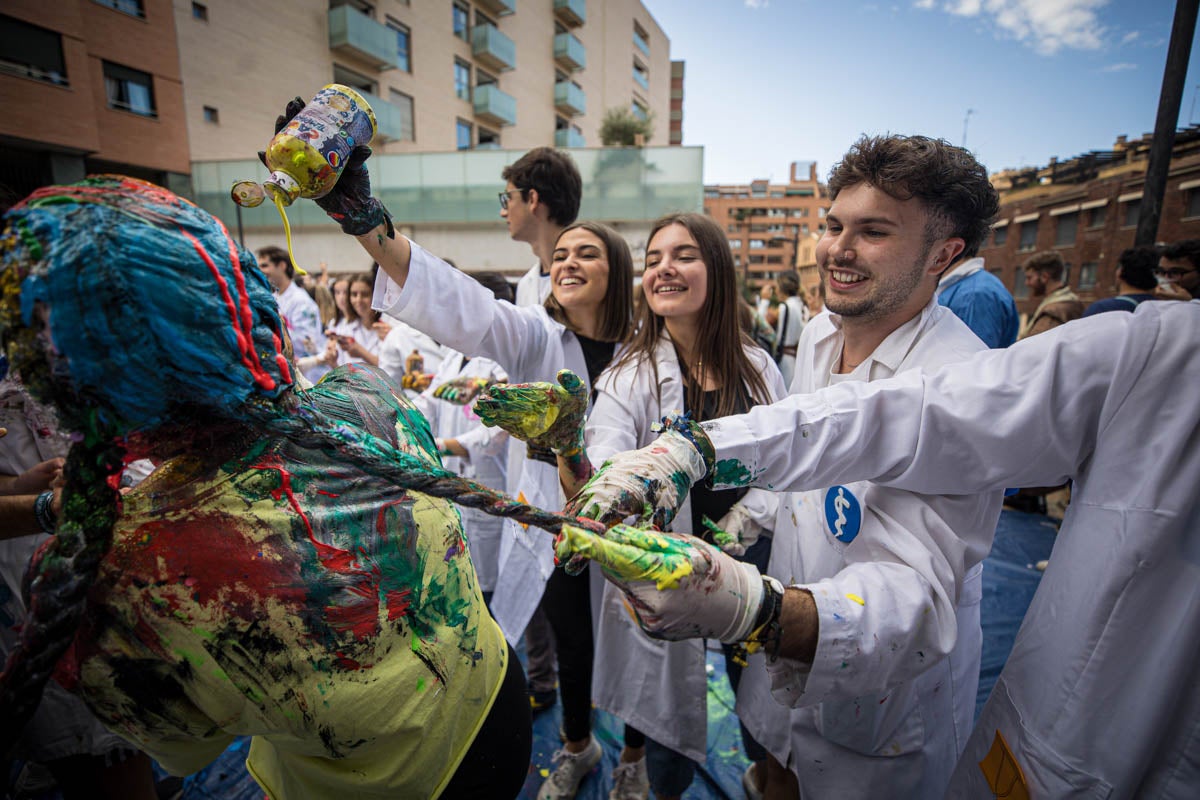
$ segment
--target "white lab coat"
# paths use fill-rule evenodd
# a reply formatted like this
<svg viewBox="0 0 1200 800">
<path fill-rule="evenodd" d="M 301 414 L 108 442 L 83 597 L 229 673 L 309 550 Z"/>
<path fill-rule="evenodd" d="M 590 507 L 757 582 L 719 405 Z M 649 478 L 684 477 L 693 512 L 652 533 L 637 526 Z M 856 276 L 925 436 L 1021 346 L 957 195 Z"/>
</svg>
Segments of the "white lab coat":
<svg viewBox="0 0 1200 800">
<path fill-rule="evenodd" d="M 705 760 L 707 683 L 703 640 L 671 642 L 653 639 L 643 633 L 624 606 L 623 593 L 606 583 L 599 611 L 593 689 L 593 702 L 658 742 L 702 764 Z M 675 349 L 665 332 L 654 352 L 658 383 L 649 363 L 607 371 L 597 382 L 596 400 L 585 430 L 588 457 L 596 466 L 615 453 L 643 447 L 658 436 L 650 427 L 668 414 L 684 411 L 684 387 Z M 772 400 L 782 397 L 786 390 L 776 365 L 760 347 L 747 348 L 748 355 L 761 372 Z M 777 504 L 773 493 L 753 489 L 742 502 L 752 516 L 768 528 L 772 525 Z M 691 499 L 685 499 L 669 529 L 691 534 Z"/>
<path fill-rule="evenodd" d="M 776 334 L 777 348 L 797 346 L 810 314 L 806 305 L 798 296 L 792 296 L 785 299 L 777 309 L 778 317 Z M 797 359 L 795 355 L 780 354 L 779 366 L 786 385 L 791 385 L 796 369 Z"/>
<path fill-rule="evenodd" d="M 813 669 L 793 669 L 783 676 L 768 675 L 762 654 L 754 657 L 739 686 L 738 714 L 754 737 L 798 776 L 803 797 L 937 797 L 944 789 L 970 732 L 977 692 L 982 638 L 979 615 L 981 563 L 991 545 L 1002 501 L 1000 491 L 950 496 L 922 495 L 861 481 L 783 495 L 768 572 L 786 585 L 803 585 L 814 593 L 820 619 L 820 635 Z M 792 394 L 805 395 L 836 382 L 880 380 L 908 370 L 929 371 L 986 350 L 985 345 L 950 311 L 931 301 L 919 314 L 893 331 L 851 374 L 836 375 L 843 345 L 839 316 L 825 312 L 808 324 L 800 340 Z M 772 676 L 787 687 L 777 685 L 772 697 Z"/>
<path fill-rule="evenodd" d="M 523 307 L 543 304 L 550 294 L 552 288 L 549 274 L 543 274 L 539 260 L 519 279 L 515 292 L 515 304 Z"/>
<path fill-rule="evenodd" d="M 469 457 L 442 456 L 443 465 L 457 474 L 499 491 L 506 491 L 507 447 L 510 435 L 502 429 L 484 426 L 470 404 L 459 406 L 434 397 L 433 390 L 450 380 L 461 377 L 478 377 L 506 383 L 507 375 L 495 362 L 485 358 L 466 359 L 462 354 L 454 351 L 444 351 L 429 388 L 414 399 L 414 403 L 429 422 L 434 437 L 438 439 L 455 439 L 466 449 Z M 476 508 L 459 507 L 463 527 L 481 590 L 491 592 L 495 587 L 499 561 L 499 551 L 504 520 Z"/>
<path fill-rule="evenodd" d="M 1200 382 L 1200 301 L 1144 303 L 1132 314 L 1108 314 L 1077 320 L 1003 350 L 992 350 L 929 375 L 909 372 L 883 384 L 844 384 L 722 421 L 710 434 L 720 458 L 732 458 L 780 486 L 803 488 L 864 479 L 913 492 L 972 493 L 1005 486 L 1056 485 L 1073 478 L 1073 496 L 1047 569 L 1022 625 L 1011 654 L 952 777 L 948 798 L 992 797 L 979 765 L 999 732 L 1009 744 L 1034 798 L 1193 798 L 1200 783 L 1200 564 L 1200 408 L 1194 393 Z"/>
<path fill-rule="evenodd" d="M 359 319 L 343 319 L 331 326 L 335 336 L 349 336 L 361 344 L 369 353 L 378 356 L 382 342 L 374 330 Z M 365 359 L 350 356 L 348 351 L 339 346 L 337 363 L 338 367 L 347 363 L 361 362 Z"/>
<path fill-rule="evenodd" d="M 491 359 L 505 369 L 511 382 L 553 381 L 559 369 L 570 369 L 587 382 L 587 371 L 582 350 L 574 334 L 550 317 L 543 306 L 520 307 L 495 299 L 491 291 L 413 242 L 409 275 L 403 290 L 380 270 L 375 287 L 373 306 L 398 318 L 452 349 Z M 499 573 L 491 610 L 510 642 L 517 643 L 541 598 L 545 584 L 554 569 L 552 536 L 506 519 L 501 545 Z M 525 458 L 515 471 L 510 463 L 507 478 L 508 493 L 542 509 L 559 510 L 565 503 L 556 466 Z"/>
</svg>

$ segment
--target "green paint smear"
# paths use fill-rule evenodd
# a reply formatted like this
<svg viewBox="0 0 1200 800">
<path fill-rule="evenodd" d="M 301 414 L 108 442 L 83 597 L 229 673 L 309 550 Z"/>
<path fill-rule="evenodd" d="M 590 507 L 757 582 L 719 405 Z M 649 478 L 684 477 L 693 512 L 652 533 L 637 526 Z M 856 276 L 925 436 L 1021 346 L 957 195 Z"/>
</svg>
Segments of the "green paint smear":
<svg viewBox="0 0 1200 800">
<path fill-rule="evenodd" d="M 573 555 L 581 555 L 598 563 L 611 575 L 623 581 L 653 581 L 659 590 L 677 588 L 681 579 L 692 572 L 691 554 L 693 548 L 683 539 L 665 536 L 656 531 L 623 525 L 615 526 L 603 537 L 586 530 L 564 524 L 556 549 L 556 554 L 560 562 L 564 562 Z"/>
<path fill-rule="evenodd" d="M 715 463 L 712 473 L 712 481 L 714 485 L 735 487 L 748 486 L 751 482 L 753 476 L 748 468 L 736 459 L 724 459 Z"/>
<path fill-rule="evenodd" d="M 738 540 L 736 536 L 727 532 L 722 529 L 706 515 L 701 520 L 704 526 L 712 535 L 713 541 L 720 547 L 725 548 L 732 545 L 737 544 Z"/>
</svg>

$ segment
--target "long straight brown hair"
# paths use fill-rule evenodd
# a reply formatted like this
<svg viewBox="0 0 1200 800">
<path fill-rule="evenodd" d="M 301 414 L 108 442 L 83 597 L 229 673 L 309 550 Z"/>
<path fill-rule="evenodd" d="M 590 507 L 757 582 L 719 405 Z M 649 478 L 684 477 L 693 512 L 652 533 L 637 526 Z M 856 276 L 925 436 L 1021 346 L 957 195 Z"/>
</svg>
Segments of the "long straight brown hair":
<svg viewBox="0 0 1200 800">
<path fill-rule="evenodd" d="M 739 322 L 739 297 L 732 255 L 724 234 L 714 221 L 702 214 L 686 213 L 665 216 L 655 222 L 649 235 L 647 248 L 661 230 L 675 224 L 683 226 L 696 241 L 707 275 L 707 294 L 700 312 L 699 338 L 696 344 L 699 359 L 717 380 L 717 417 L 736 413 L 739 398 L 748 389 L 750 404 L 755 405 L 771 402 L 768 389 L 761 373 L 747 355 L 746 348 L 756 345 L 744 332 Z M 616 363 L 617 367 L 649 360 L 657 382 L 657 366 L 654 360 L 654 351 L 666 328 L 665 319 L 652 311 L 648 302 L 639 304 L 634 332 L 626 348 Z M 689 372 L 684 382 L 692 397 L 701 397 L 702 388 L 697 376 Z M 703 418 L 703 408 L 691 410 L 694 418 Z"/>
</svg>

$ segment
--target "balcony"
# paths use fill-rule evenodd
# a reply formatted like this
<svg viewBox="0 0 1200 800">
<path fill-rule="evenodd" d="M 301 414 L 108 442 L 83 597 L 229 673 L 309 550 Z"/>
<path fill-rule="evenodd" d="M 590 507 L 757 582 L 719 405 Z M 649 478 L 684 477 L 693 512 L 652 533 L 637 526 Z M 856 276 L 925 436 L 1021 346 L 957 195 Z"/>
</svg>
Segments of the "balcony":
<svg viewBox="0 0 1200 800">
<path fill-rule="evenodd" d="M 583 134 L 573 128 L 561 129 L 555 131 L 555 146 L 559 148 L 578 148 L 585 147 L 586 143 Z"/>
<path fill-rule="evenodd" d="M 329 48 L 338 53 L 356 58 L 380 70 L 398 68 L 396 34 L 385 25 L 375 21 L 348 5 L 342 5 L 328 10 Z"/>
<path fill-rule="evenodd" d="M 554 36 L 554 56 L 557 63 L 565 69 L 573 71 L 586 68 L 586 49 L 580 40 L 571 33 L 561 33 Z"/>
<path fill-rule="evenodd" d="M 569 81 L 560 81 L 555 84 L 555 105 L 558 110 L 570 116 L 586 114 L 586 94 L 580 87 Z"/>
<path fill-rule="evenodd" d="M 556 17 L 565 25 L 570 28 L 581 26 L 586 22 L 586 0 L 554 0 L 553 6 Z"/>
<path fill-rule="evenodd" d="M 514 41 L 498 30 L 495 26 L 486 23 L 477 25 L 471 30 L 472 52 L 476 59 L 487 68 L 497 71 L 505 71 L 515 68 L 516 50 Z"/>
<path fill-rule="evenodd" d="M 377 125 L 376 142 L 404 140 L 402 112 L 397 106 L 376 95 L 361 90 L 357 90 L 371 108 L 375 116 Z"/>
<path fill-rule="evenodd" d="M 514 125 L 516 121 L 516 102 L 514 97 L 502 91 L 494 84 L 475 86 L 474 99 L 474 109 L 477 120 L 485 124 L 496 126 Z"/>
<path fill-rule="evenodd" d="M 515 0 L 475 0 L 475 5 L 486 13 L 490 13 L 499 16 L 507 16 L 515 13 Z"/>
</svg>

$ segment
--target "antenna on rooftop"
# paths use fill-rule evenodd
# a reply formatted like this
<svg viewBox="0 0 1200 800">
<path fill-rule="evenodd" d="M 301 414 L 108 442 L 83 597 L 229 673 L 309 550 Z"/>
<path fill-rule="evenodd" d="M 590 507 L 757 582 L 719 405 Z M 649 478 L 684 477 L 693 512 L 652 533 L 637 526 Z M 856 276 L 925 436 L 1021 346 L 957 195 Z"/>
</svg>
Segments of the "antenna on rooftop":
<svg viewBox="0 0 1200 800">
<path fill-rule="evenodd" d="M 968 108 L 965 114 L 963 126 L 962 145 L 961 145 L 964 149 L 966 148 L 968 128 L 970 116 L 974 113 L 974 109 Z"/>
</svg>

